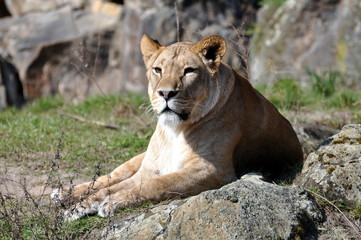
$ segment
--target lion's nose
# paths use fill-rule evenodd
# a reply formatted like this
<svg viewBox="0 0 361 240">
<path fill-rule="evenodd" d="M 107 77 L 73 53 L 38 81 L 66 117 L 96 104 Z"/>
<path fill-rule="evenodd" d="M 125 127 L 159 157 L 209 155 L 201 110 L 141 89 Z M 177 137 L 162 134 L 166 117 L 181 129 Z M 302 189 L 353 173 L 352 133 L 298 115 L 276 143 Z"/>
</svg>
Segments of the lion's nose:
<svg viewBox="0 0 361 240">
<path fill-rule="evenodd" d="M 171 91 L 161 90 L 157 92 L 159 93 L 158 94 L 166 100 L 168 100 L 173 97 L 177 95 L 178 91 Z"/>
</svg>

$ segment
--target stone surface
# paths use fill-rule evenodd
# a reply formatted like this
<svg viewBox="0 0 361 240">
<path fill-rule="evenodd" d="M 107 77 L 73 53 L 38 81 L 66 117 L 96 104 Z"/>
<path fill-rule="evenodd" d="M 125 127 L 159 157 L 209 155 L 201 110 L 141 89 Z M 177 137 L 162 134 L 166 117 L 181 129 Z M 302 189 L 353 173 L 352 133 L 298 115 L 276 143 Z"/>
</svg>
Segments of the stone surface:
<svg viewBox="0 0 361 240">
<path fill-rule="evenodd" d="M 361 204 L 361 124 L 350 124 L 342 128 L 341 132 L 325 140 L 315 152 L 310 154 L 306 160 L 301 174 L 297 178 L 295 183 L 300 186 L 307 189 L 317 188 L 320 192 L 330 200 L 334 200 L 352 206 L 356 204 Z"/>
<path fill-rule="evenodd" d="M 304 69 L 308 68 L 319 73 L 332 70 L 342 72 L 345 76 L 343 80 L 349 84 L 351 83 L 361 85 L 360 76 L 361 78 L 361 40 L 361 2 L 357 0 L 321 0 L 317 1 L 309 0 L 287 0 L 282 6 L 276 9 L 266 5 L 258 14 L 257 28 L 253 37 L 253 44 L 251 52 L 251 73 L 254 81 L 258 83 L 267 83 L 282 77 L 293 77 L 303 83 L 309 82 L 309 77 Z"/>
<path fill-rule="evenodd" d="M 323 216 L 313 198 L 299 187 L 283 187 L 261 181 L 258 177 L 252 175 L 216 190 L 210 190 L 184 200 L 179 200 L 153 208 L 144 213 L 130 217 L 103 231 L 103 239 L 144 239 L 145 235 L 147 239 L 293 239 L 297 238 L 306 239 L 317 239 L 317 225 L 323 220 Z"/>
<path fill-rule="evenodd" d="M 303 151 L 305 158 L 306 159 L 308 155 L 316 149 L 322 141 L 335 134 L 339 131 L 339 130 L 328 127 L 310 124 L 300 124 L 294 126 L 294 129 L 302 146 Z"/>
<path fill-rule="evenodd" d="M 8 10 L 11 14 L 13 16 L 19 16 L 29 14 L 29 13 L 46 12 L 52 11 L 67 5 L 70 6 L 75 9 L 80 8 L 85 5 L 87 1 L 83 0 L 49 0 L 45 1 L 41 0 L 5 0 L 6 6 Z"/>
<path fill-rule="evenodd" d="M 2 110 L 6 108 L 7 107 L 6 94 L 5 87 L 2 85 L 0 85 L 0 110 Z"/>
<path fill-rule="evenodd" d="M 109 40 L 111 34 L 110 30 L 117 21 L 118 17 L 100 14 L 91 14 L 83 11 L 71 12 L 70 8 L 66 7 L 58 10 L 43 14 L 28 15 L 16 18 L 8 18 L 1 20 L 0 29 L 1 34 L 0 37 L 0 55 L 8 62 L 15 66 L 17 70 L 22 83 L 25 97 L 29 99 L 50 95 L 59 92 L 59 86 L 62 82 L 69 83 L 66 87 L 71 89 L 71 93 L 63 93 L 70 95 L 70 99 L 77 96 L 84 97 L 92 88 L 96 88 L 93 79 L 102 74 L 107 66 L 110 41 Z M 112 78 L 113 92 L 118 90 Z M 97 59 L 97 66 L 95 70 L 94 65 Z M 98 45 L 101 41 L 104 45 Z"/>
</svg>

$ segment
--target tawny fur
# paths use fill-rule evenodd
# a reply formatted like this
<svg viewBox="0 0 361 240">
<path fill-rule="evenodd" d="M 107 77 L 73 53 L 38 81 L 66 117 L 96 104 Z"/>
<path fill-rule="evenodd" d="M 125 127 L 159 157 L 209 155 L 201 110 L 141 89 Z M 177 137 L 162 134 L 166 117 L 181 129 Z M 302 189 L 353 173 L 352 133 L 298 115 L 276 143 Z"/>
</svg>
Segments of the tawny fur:
<svg viewBox="0 0 361 240">
<path fill-rule="evenodd" d="M 101 216 L 111 216 L 117 208 L 140 205 L 145 201 L 159 201 L 172 198 L 194 195 L 206 190 L 217 188 L 235 180 L 246 171 L 259 171 L 276 178 L 290 167 L 302 163 L 303 159 L 300 143 L 289 122 L 277 111 L 275 107 L 251 86 L 247 80 L 221 61 L 226 49 L 225 40 L 218 35 L 208 36 L 197 43 L 181 42 L 164 47 L 144 34 L 141 43 L 141 49 L 147 70 L 147 77 L 149 81 L 148 92 L 153 108 L 159 120 L 146 152 L 135 157 L 118 167 L 109 175 L 100 177 L 93 183 L 86 183 L 76 186 L 70 194 L 66 191 L 55 190 L 53 197 L 64 201 L 69 197 L 73 200 L 84 198 L 65 213 L 66 220 L 74 220 L 96 212 Z"/>
</svg>

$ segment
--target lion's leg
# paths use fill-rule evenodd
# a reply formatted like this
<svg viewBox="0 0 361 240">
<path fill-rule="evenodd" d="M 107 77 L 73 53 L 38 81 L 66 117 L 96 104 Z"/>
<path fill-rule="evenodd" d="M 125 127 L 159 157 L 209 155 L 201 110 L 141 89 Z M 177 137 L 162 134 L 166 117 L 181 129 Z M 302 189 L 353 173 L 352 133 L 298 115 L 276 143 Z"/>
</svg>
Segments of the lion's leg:
<svg viewBox="0 0 361 240">
<path fill-rule="evenodd" d="M 141 182 L 140 173 L 135 179 L 134 177 L 112 186 L 101 190 L 83 201 L 78 203 L 71 208 L 65 215 L 66 220 L 71 221 L 97 212 L 101 216 L 108 216 L 113 214 L 116 208 L 140 205 L 147 200 L 156 202 L 177 197 L 184 196 L 194 195 L 208 189 L 217 188 L 226 183 L 236 179 L 236 177 L 229 173 L 225 174 L 212 168 L 207 168 L 203 166 L 198 168 L 192 167 L 183 168 L 182 170 L 153 179 L 145 179 Z"/>
<path fill-rule="evenodd" d="M 135 174 L 139 169 L 141 165 L 143 158 L 144 160 L 145 153 L 143 153 L 137 156 L 124 163 L 118 167 L 108 175 L 100 176 L 96 181 L 80 184 L 70 189 L 61 190 L 57 189 L 54 190 L 51 196 L 54 200 L 55 199 L 62 201 L 73 201 L 79 199 L 83 196 L 87 196 L 96 192 L 103 188 L 106 188 L 113 185 L 125 180 L 129 178 Z"/>
<path fill-rule="evenodd" d="M 109 195 L 98 207 L 98 214 L 103 217 L 113 215 L 116 209 L 121 208 L 141 205 L 146 201 L 158 202 L 163 200 L 172 199 L 179 197 L 189 196 L 198 194 L 203 191 L 211 189 L 218 188 L 223 185 L 236 179 L 236 176 L 229 175 L 226 177 L 221 177 L 225 175 L 214 172 L 204 172 L 206 171 L 196 172 L 183 169 L 183 170 L 146 181 L 144 183 L 135 185 L 133 188 L 127 190 L 119 191 Z"/>
<path fill-rule="evenodd" d="M 78 219 L 87 215 L 93 214 L 98 212 L 98 209 L 100 205 L 108 196 L 120 191 L 124 190 L 129 189 L 135 186 L 136 180 L 132 177 L 123 181 L 108 187 L 105 187 L 81 200 L 71 207 L 65 212 L 64 217 L 66 221 L 70 221 Z"/>
</svg>

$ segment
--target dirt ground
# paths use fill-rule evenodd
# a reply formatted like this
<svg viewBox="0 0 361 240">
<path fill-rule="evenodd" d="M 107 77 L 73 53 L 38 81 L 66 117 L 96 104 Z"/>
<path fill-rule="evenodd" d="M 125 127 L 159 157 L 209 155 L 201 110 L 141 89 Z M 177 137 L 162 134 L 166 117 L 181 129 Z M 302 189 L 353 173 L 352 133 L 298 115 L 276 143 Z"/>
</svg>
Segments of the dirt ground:
<svg viewBox="0 0 361 240">
<path fill-rule="evenodd" d="M 25 197 L 26 193 L 29 193 L 30 195 L 35 197 L 43 195 L 48 195 L 52 192 L 52 188 L 59 180 L 64 184 L 69 184 L 72 179 L 74 184 L 77 184 L 91 180 L 85 176 L 81 176 L 77 173 L 51 168 L 51 164 L 54 154 L 50 152 L 27 152 L 18 154 L 16 157 L 19 161 L 8 161 L 4 158 L 0 158 L 0 191 L 2 195 L 11 198 Z"/>
</svg>

